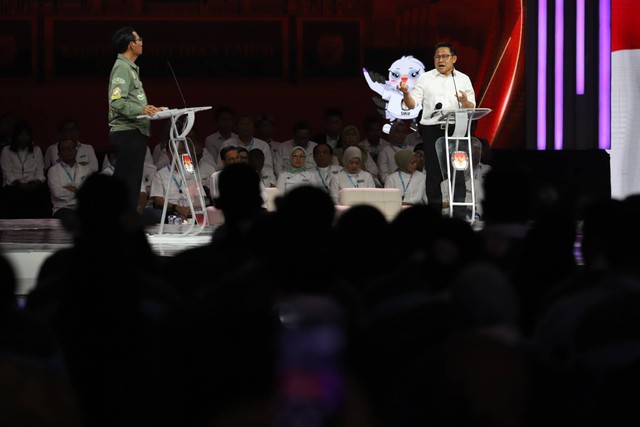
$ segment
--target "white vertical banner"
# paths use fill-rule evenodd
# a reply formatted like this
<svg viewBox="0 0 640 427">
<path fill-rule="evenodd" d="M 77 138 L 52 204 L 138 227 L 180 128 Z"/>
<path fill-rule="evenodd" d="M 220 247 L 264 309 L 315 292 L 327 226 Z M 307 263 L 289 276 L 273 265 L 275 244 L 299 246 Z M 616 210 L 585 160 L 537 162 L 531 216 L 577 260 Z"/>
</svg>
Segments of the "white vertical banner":
<svg viewBox="0 0 640 427">
<path fill-rule="evenodd" d="M 632 194 L 640 194 L 640 31 L 638 27 L 638 17 L 640 17 L 640 2 L 636 0 L 612 0 L 612 17 L 611 32 L 612 36 L 611 51 L 611 145 L 610 153 L 611 181 L 612 197 L 620 199 Z"/>
</svg>

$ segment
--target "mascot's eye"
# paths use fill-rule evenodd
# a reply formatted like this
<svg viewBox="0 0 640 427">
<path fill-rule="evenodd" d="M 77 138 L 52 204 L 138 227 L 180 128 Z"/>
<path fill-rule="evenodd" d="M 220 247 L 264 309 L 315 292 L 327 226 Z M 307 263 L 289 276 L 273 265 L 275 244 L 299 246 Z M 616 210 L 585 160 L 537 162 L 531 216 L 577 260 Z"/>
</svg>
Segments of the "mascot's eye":
<svg viewBox="0 0 640 427">
<path fill-rule="evenodd" d="M 395 78 L 399 78 L 400 76 L 401 75 L 397 72 L 391 72 L 391 75 Z"/>
<path fill-rule="evenodd" d="M 414 78 L 418 76 L 419 72 L 420 71 L 415 71 L 411 73 L 411 77 Z"/>
</svg>

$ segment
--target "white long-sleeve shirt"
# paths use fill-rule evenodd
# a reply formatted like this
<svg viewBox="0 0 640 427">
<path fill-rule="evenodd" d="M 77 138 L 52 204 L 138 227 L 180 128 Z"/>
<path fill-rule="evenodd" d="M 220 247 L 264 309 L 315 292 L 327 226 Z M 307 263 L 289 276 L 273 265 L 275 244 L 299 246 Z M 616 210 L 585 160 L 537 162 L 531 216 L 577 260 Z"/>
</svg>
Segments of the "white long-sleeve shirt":
<svg viewBox="0 0 640 427">
<path fill-rule="evenodd" d="M 72 167 L 63 162 L 59 162 L 52 165 L 47 172 L 47 181 L 51 196 L 51 200 L 53 207 L 53 213 L 62 208 L 75 208 L 77 204 L 76 193 L 63 187 L 72 186 L 78 189 L 93 172 L 88 165 L 83 165 L 76 162 Z"/>
<path fill-rule="evenodd" d="M 408 204 L 427 204 L 426 187 L 426 176 L 423 172 L 417 171 L 411 174 L 398 170 L 388 176 L 385 182 L 385 188 L 397 188 L 402 191 L 403 203 Z"/>
<path fill-rule="evenodd" d="M 283 195 L 287 193 L 293 189 L 299 186 L 307 185 L 311 185 L 312 174 L 309 170 L 296 173 L 286 171 L 281 173 L 278 177 L 276 187 Z"/>
<path fill-rule="evenodd" d="M 333 165 L 323 168 L 317 166 L 313 168 L 309 169 L 309 171 L 311 174 L 311 184 L 329 192 L 331 182 L 334 177 L 344 169 L 340 165 Z"/>
<path fill-rule="evenodd" d="M 205 148 L 213 157 L 216 161 L 215 166 L 219 169 L 221 168 L 217 161 L 219 157 L 219 152 L 222 146 L 226 141 L 230 139 L 234 141 L 232 145 L 236 146 L 239 144 L 238 135 L 232 132 L 230 138 L 226 138 L 222 136 L 219 132 L 215 132 L 204 139 Z"/>
<path fill-rule="evenodd" d="M 2 174 L 4 179 L 4 185 L 9 185 L 17 180 L 24 184 L 34 180 L 45 182 L 43 157 L 41 149 L 35 145 L 31 153 L 26 148 L 17 152 L 10 150 L 10 146 L 5 146 L 0 154 L 0 166 L 2 170 Z"/>
<path fill-rule="evenodd" d="M 373 146 L 368 139 L 362 140 L 359 145 L 362 149 L 366 150 L 370 155 L 374 162 L 377 162 L 377 159 L 381 151 L 386 147 L 391 144 L 386 140 L 381 138 L 377 146 Z"/>
<path fill-rule="evenodd" d="M 151 187 L 150 196 L 152 198 L 159 197 L 168 198 L 169 203 L 186 206 L 188 205 L 187 197 L 191 196 L 195 202 L 198 198 L 194 196 L 197 194 L 196 181 L 193 174 L 186 174 L 186 182 L 182 180 L 181 174 L 175 171 L 171 173 L 168 165 L 155 173 Z M 170 186 L 170 189 L 167 195 L 167 190 Z"/>
<path fill-rule="evenodd" d="M 474 89 L 468 76 L 456 69 L 451 75 L 447 76 L 443 75 L 437 69 L 433 69 L 420 75 L 413 89 L 410 94 L 418 107 L 422 105 L 423 109 L 423 113 L 420 124 L 425 125 L 434 125 L 439 123 L 439 115 L 432 117 L 430 113 L 434 110 L 437 104 L 441 102 L 443 110 L 459 109 L 458 100 L 456 96 L 458 91 L 465 91 L 468 101 L 476 105 Z"/>
<path fill-rule="evenodd" d="M 395 171 L 398 167 L 394 157 L 396 152 L 403 148 L 398 146 L 392 145 L 388 145 L 381 151 L 379 155 L 377 164 L 380 178 L 381 182 L 386 182 L 387 177 Z"/>
<path fill-rule="evenodd" d="M 372 175 L 368 172 L 362 170 L 356 174 L 350 174 L 344 169 L 334 176 L 330 184 L 330 194 L 335 204 L 339 204 L 339 192 L 344 188 L 376 188 Z"/>
<path fill-rule="evenodd" d="M 76 162 L 89 167 L 90 172 L 97 172 L 99 168 L 98 161 L 93 146 L 77 142 L 76 146 L 77 150 L 76 157 Z M 60 162 L 58 155 L 58 144 L 54 143 L 47 148 L 44 155 L 44 165 L 45 169 L 49 168 L 53 165 Z"/>
</svg>

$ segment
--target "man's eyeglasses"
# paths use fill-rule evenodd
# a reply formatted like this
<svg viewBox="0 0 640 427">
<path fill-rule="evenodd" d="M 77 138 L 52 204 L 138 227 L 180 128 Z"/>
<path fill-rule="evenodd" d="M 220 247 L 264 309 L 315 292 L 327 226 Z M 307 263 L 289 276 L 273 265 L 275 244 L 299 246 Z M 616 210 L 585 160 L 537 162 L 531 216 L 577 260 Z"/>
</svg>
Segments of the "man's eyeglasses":
<svg viewBox="0 0 640 427">
<path fill-rule="evenodd" d="M 136 43 L 138 42 L 143 43 L 143 38 L 141 37 L 139 38 L 134 40 L 133 42 Z"/>
<path fill-rule="evenodd" d="M 436 60 L 442 59 L 446 61 L 447 60 L 453 55 L 448 54 L 444 54 L 442 55 L 435 55 L 434 58 Z"/>
</svg>

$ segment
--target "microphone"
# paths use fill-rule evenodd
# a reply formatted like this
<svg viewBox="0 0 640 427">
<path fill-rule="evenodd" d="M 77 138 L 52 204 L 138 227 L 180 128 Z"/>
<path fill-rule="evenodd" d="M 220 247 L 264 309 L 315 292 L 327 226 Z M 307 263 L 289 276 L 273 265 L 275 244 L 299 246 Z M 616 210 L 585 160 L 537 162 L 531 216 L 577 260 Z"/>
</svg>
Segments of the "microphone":
<svg viewBox="0 0 640 427">
<path fill-rule="evenodd" d="M 442 103 L 438 102 L 435 106 L 435 108 L 433 112 L 431 114 L 429 118 L 433 118 L 435 116 L 439 113 L 440 113 L 443 105 Z"/>
<path fill-rule="evenodd" d="M 454 85 L 456 99 L 458 104 L 459 109 L 461 109 L 462 108 L 458 97 L 459 92 L 458 92 L 455 79 L 455 69 L 452 65 L 452 77 Z"/>
<path fill-rule="evenodd" d="M 171 65 L 169 60 L 166 61 L 169 68 L 173 77 L 175 83 L 178 89 L 180 95 L 182 99 L 184 106 L 184 108 L 187 108 L 187 104 L 182 92 L 179 84 L 173 69 Z"/>
</svg>

